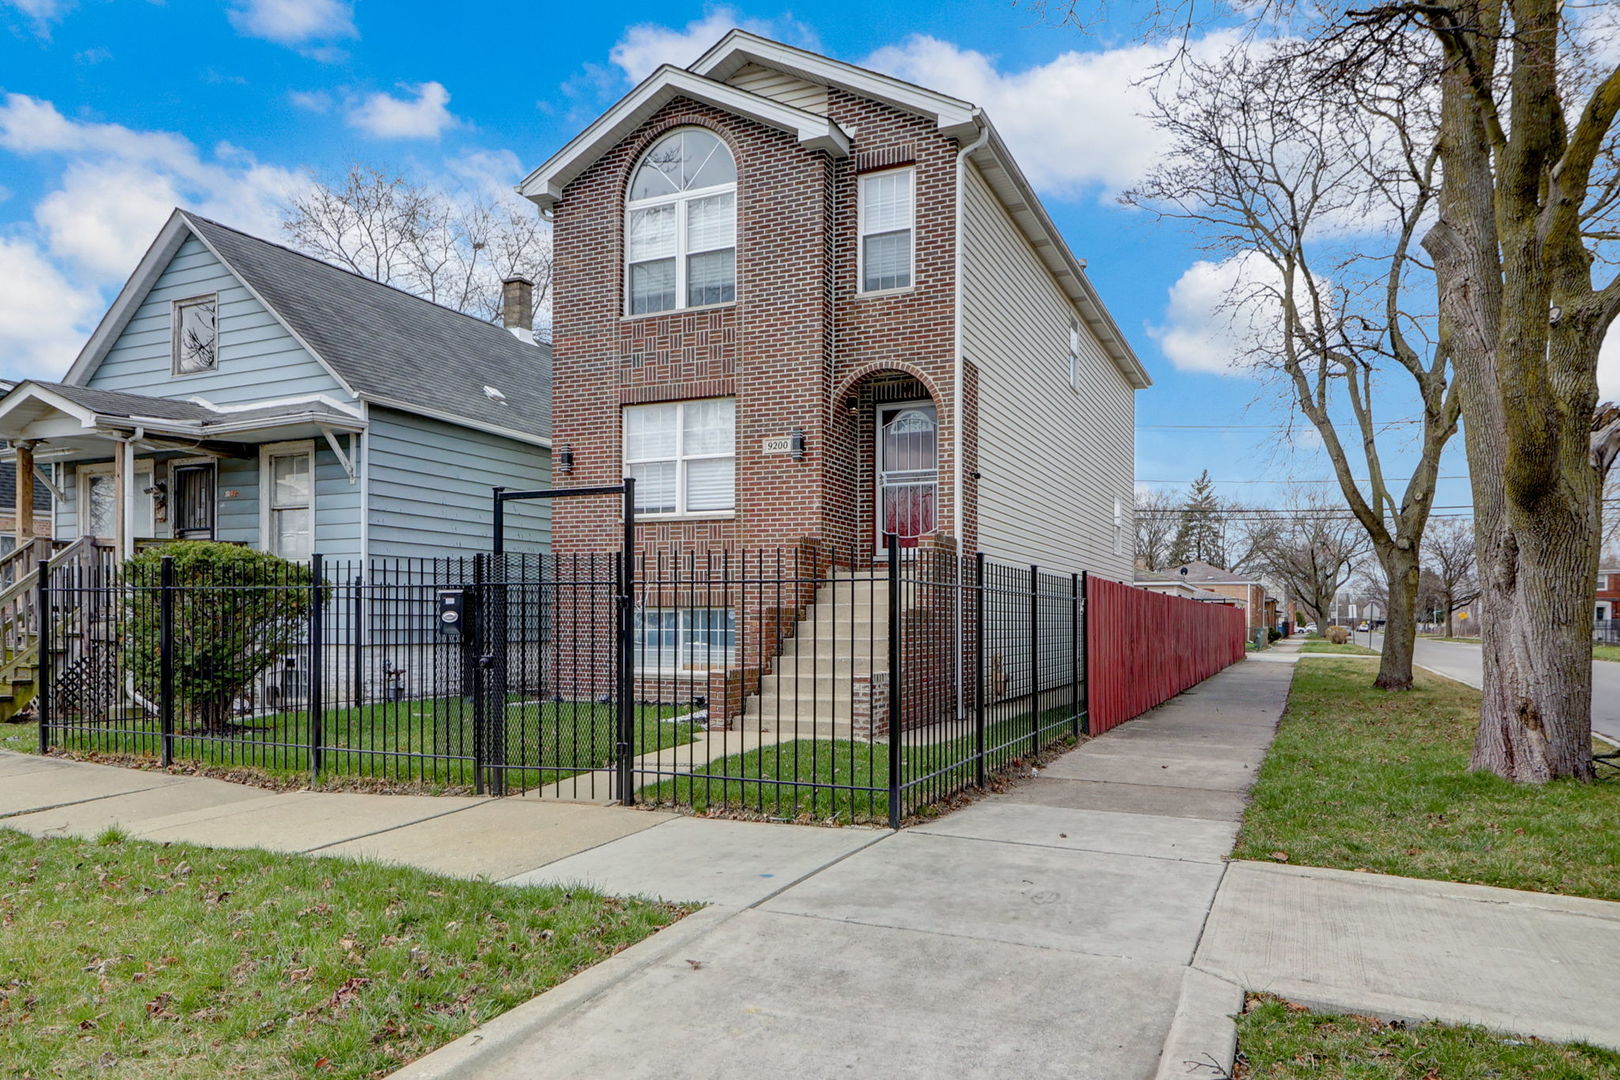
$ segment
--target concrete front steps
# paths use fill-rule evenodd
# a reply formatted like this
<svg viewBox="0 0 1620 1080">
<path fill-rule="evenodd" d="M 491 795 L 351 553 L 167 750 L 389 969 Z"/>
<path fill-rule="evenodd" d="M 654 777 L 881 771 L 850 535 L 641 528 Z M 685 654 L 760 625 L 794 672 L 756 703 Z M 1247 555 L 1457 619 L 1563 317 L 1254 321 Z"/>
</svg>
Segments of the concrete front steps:
<svg viewBox="0 0 1620 1080">
<path fill-rule="evenodd" d="M 748 697 L 740 727 L 744 730 L 781 737 L 860 737 L 866 733 L 866 718 L 876 682 L 879 701 L 885 699 L 889 641 L 889 583 L 885 571 L 838 572 L 817 591 L 816 598 L 786 638 L 769 672 L 762 678 L 759 692 Z"/>
</svg>

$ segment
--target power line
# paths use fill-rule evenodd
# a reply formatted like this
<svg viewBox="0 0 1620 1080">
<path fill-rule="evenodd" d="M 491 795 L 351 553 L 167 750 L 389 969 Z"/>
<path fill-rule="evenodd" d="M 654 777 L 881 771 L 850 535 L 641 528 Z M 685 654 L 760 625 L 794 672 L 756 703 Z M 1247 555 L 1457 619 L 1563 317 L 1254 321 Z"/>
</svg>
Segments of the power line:
<svg viewBox="0 0 1620 1080">
<path fill-rule="evenodd" d="M 1292 484 L 1339 484 L 1338 479 L 1246 479 L 1230 480 L 1211 477 L 1211 484 L 1215 486 L 1233 484 L 1244 484 L 1248 485 L 1269 484 L 1287 485 Z M 1136 480 L 1141 484 L 1192 485 L 1196 480 Z M 1435 481 L 1468 480 L 1468 475 L 1448 475 L 1435 477 Z M 1388 484 L 1409 482 L 1411 478 L 1386 478 L 1384 482 Z M 1360 484 L 1371 484 L 1370 479 L 1355 477 L 1354 482 Z"/>
<path fill-rule="evenodd" d="M 1136 424 L 1134 430 L 1208 430 L 1277 431 L 1314 430 L 1314 425 L 1298 424 L 1246 425 L 1242 424 Z M 1375 427 L 1384 428 L 1399 425 L 1423 424 L 1424 419 L 1397 419 L 1387 421 L 1375 422 Z"/>
</svg>

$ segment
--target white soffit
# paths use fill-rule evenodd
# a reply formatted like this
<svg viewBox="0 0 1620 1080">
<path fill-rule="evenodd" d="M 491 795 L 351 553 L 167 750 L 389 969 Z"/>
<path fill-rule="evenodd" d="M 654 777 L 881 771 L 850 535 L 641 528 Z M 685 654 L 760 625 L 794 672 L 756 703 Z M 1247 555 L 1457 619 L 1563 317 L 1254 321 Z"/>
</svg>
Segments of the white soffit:
<svg viewBox="0 0 1620 1080">
<path fill-rule="evenodd" d="M 682 97 L 701 101 L 795 135 L 802 146 L 841 157 L 849 154 L 849 138 L 831 119 L 668 65 L 662 66 L 524 180 L 517 191 L 546 209 L 558 202 L 566 185 L 589 167 L 604 152 L 624 138 L 670 101 Z"/>
</svg>

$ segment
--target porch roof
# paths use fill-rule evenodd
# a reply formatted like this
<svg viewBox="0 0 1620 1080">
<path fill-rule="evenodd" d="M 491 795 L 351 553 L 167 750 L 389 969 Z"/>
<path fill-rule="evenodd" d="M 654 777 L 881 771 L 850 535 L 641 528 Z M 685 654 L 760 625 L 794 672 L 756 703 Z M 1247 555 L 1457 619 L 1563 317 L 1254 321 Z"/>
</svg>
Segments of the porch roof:
<svg viewBox="0 0 1620 1080">
<path fill-rule="evenodd" d="M 364 419 L 334 402 L 318 397 L 240 408 L 212 406 L 195 400 L 173 399 L 29 380 L 18 384 L 0 400 L 0 440 L 40 442 L 37 459 L 68 460 L 109 456 L 108 441 L 136 436 L 156 449 L 217 449 L 228 453 L 239 446 L 365 429 Z"/>
</svg>

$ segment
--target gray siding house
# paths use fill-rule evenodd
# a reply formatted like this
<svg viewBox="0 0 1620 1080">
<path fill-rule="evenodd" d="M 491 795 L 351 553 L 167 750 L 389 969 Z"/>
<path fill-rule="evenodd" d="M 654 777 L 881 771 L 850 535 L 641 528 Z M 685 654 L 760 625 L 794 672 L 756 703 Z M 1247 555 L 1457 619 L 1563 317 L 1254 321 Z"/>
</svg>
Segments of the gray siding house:
<svg viewBox="0 0 1620 1080">
<path fill-rule="evenodd" d="M 4 455 L 45 482 L 52 495 L 52 534 L 58 544 L 91 534 L 126 558 L 144 544 L 183 537 L 240 543 L 302 561 L 315 553 L 341 561 L 444 556 L 488 550 L 491 487 L 544 487 L 550 478 L 550 350 L 527 330 L 528 283 L 515 279 L 507 284 L 508 329 L 480 320 L 177 209 L 61 383 L 22 381 L 0 400 L 0 437 L 11 445 Z M 550 517 L 544 505 L 513 504 L 507 526 L 513 550 L 548 550 Z"/>
</svg>

